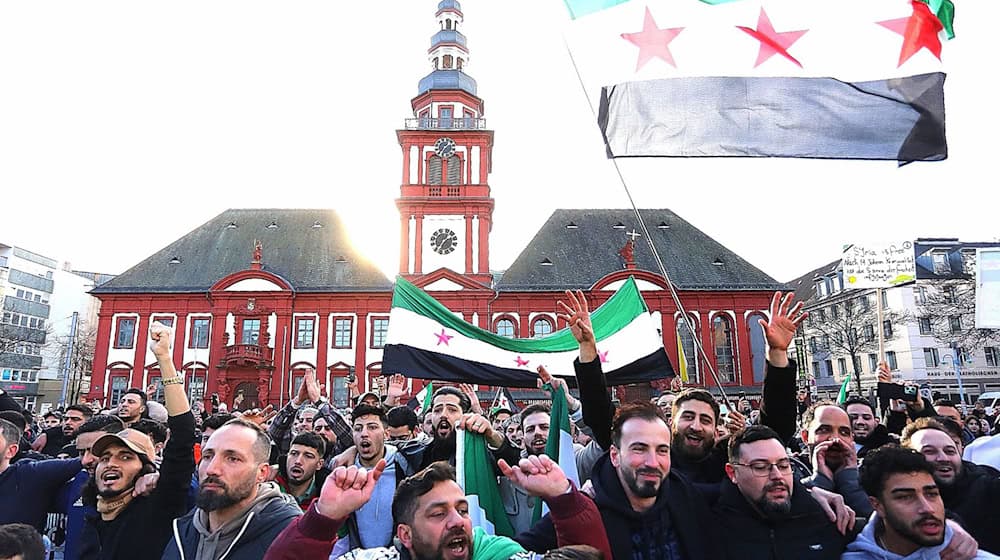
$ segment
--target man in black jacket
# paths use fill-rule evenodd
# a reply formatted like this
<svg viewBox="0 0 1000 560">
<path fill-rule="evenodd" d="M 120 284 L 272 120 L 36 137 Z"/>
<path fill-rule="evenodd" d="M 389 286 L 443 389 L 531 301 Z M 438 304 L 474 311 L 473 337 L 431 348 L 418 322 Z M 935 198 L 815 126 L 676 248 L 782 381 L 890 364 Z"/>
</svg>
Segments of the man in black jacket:
<svg viewBox="0 0 1000 560">
<path fill-rule="evenodd" d="M 612 425 L 612 444 L 608 454 L 598 460 L 592 475 L 593 497 L 601 513 L 614 558 L 641 560 L 719 558 L 718 550 L 710 535 L 712 525 L 711 516 L 704 498 L 692 487 L 685 477 L 670 471 L 670 430 L 660 410 L 649 402 L 625 405 L 619 412 Z M 529 550 L 543 552 L 557 547 L 556 535 L 551 519 L 547 516 L 529 530 L 517 536 L 516 540 Z"/>
<path fill-rule="evenodd" d="M 920 452 L 934 466 L 934 478 L 939 487 L 946 509 L 959 517 L 963 525 L 978 542 L 981 549 L 996 554 L 1000 554 L 1000 532 L 996 531 L 1000 524 L 1000 517 L 996 505 L 1000 500 L 1000 478 L 995 470 L 962 461 L 960 449 L 941 422 L 931 418 L 920 418 L 904 429 L 901 442 L 903 446 Z"/>
<path fill-rule="evenodd" d="M 85 501 L 96 495 L 98 514 L 87 517 L 81 539 L 81 558 L 86 560 L 97 559 L 127 559 L 158 556 L 170 537 L 172 519 L 186 512 L 187 494 L 194 468 L 193 448 L 195 441 L 195 424 L 184 389 L 183 379 L 178 375 L 171 361 L 171 329 L 159 323 L 150 326 L 150 349 L 156 358 L 161 372 L 170 432 L 170 437 L 163 451 L 163 458 L 156 487 L 148 496 L 133 496 L 136 482 L 141 475 L 156 472 L 153 442 L 143 433 L 130 429 L 100 437 L 93 445 L 91 453 L 99 458 L 92 484 L 85 493 Z"/>
<path fill-rule="evenodd" d="M 837 559 L 854 537 L 855 533 L 842 534 L 835 523 L 830 521 L 817 502 L 809 496 L 807 489 L 794 479 L 791 460 L 777 433 L 765 426 L 753 426 L 730 438 L 726 470 L 729 480 L 724 484 L 721 497 L 714 507 L 718 540 L 725 545 L 725 558 L 744 560 L 765 559 Z"/>
<path fill-rule="evenodd" d="M 858 459 L 862 460 L 867 454 L 884 445 L 895 442 L 886 427 L 878 422 L 874 406 L 866 399 L 859 397 L 851 397 L 844 402 L 842 406 L 849 417 L 853 433 L 854 442 Z"/>
</svg>

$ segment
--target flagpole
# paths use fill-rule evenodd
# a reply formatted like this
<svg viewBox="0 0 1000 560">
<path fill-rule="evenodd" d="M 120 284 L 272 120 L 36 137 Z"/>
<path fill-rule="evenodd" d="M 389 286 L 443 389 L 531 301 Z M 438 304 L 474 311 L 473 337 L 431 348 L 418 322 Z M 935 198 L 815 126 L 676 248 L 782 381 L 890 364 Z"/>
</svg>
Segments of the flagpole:
<svg viewBox="0 0 1000 560">
<path fill-rule="evenodd" d="M 719 390 L 724 402 L 730 409 L 734 408 L 725 390 L 718 374 L 708 357 L 700 340 L 696 333 L 698 332 L 683 306 L 650 235 L 647 227 L 636 205 L 622 173 L 616 158 L 610 158 L 618 177 L 649 246 L 674 303 L 687 325 L 696 349 L 700 354 Z M 582 90 L 594 118 L 598 117 L 591 99 L 584 83 L 577 64 L 564 35 L 563 40 L 564 46 L 570 59 Z"/>
</svg>

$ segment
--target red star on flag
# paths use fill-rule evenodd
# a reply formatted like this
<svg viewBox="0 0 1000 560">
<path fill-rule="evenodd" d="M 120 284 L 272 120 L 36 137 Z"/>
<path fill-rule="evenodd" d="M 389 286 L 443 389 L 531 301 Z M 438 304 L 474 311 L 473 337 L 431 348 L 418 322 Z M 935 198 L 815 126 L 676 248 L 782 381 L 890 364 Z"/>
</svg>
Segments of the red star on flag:
<svg viewBox="0 0 1000 560">
<path fill-rule="evenodd" d="M 449 345 L 449 341 L 455 336 L 446 334 L 446 331 L 442 328 L 441 333 L 433 333 L 438 338 L 437 345 L 446 344 L 444 345 Z"/>
<path fill-rule="evenodd" d="M 912 1 L 913 12 L 910 17 L 877 22 L 881 25 L 903 36 L 903 41 L 899 59 L 898 67 L 903 65 L 907 60 L 923 48 L 926 48 L 940 60 L 941 56 L 942 45 L 938 33 L 943 29 L 943 25 L 935 15 L 931 13 L 927 5 L 918 1 Z"/>
<path fill-rule="evenodd" d="M 756 30 L 743 26 L 735 26 L 761 42 L 758 57 L 754 67 L 759 66 L 774 55 L 778 53 L 801 68 L 802 64 L 787 51 L 795 42 L 805 34 L 807 30 L 776 32 L 768 16 L 762 7 Z"/>
<path fill-rule="evenodd" d="M 516 361 L 517 366 L 520 367 L 528 366 L 529 362 L 528 360 L 524 360 L 521 356 L 517 356 Z"/>
<path fill-rule="evenodd" d="M 606 351 L 602 352 L 598 351 L 599 356 L 600 360 L 600 363 L 607 363 L 608 361 L 608 355 L 609 351 Z"/>
<path fill-rule="evenodd" d="M 648 7 L 646 7 L 642 32 L 622 33 L 622 37 L 640 48 L 636 71 L 640 70 L 647 62 L 654 58 L 660 58 L 676 68 L 676 64 L 669 49 L 669 43 L 685 28 L 666 28 L 662 29 L 658 27 Z"/>
</svg>

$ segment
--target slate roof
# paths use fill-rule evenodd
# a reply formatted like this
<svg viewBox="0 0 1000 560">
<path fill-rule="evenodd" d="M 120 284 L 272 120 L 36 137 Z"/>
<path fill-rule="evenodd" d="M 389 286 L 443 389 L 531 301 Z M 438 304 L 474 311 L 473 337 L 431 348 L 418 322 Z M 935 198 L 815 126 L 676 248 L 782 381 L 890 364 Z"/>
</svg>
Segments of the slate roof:
<svg viewBox="0 0 1000 560">
<path fill-rule="evenodd" d="M 560 209 L 555 211 L 513 263 L 503 274 L 497 286 L 500 291 L 540 291 L 588 288 L 605 275 L 624 269 L 624 260 L 619 254 L 627 239 L 625 233 L 641 229 L 633 211 L 629 209 Z M 686 290 L 775 290 L 784 286 L 668 209 L 646 209 L 640 211 L 669 276 L 678 288 Z M 635 243 L 634 255 L 637 269 L 658 273 L 658 267 L 646 240 L 640 236 Z M 541 265 L 546 259 L 552 265 Z"/>
<path fill-rule="evenodd" d="M 250 268 L 254 239 L 261 240 L 263 270 L 278 275 L 300 292 L 344 292 L 392 290 L 392 282 L 376 267 L 353 248 L 343 224 L 335 211 L 320 209 L 228 209 L 113 279 L 94 289 L 93 294 L 126 293 L 177 293 L 204 292 L 225 276 Z"/>
<path fill-rule="evenodd" d="M 816 298 L 815 283 L 815 278 L 820 277 L 824 277 L 838 271 L 842 259 L 838 259 L 811 271 L 795 279 L 788 282 L 789 288 L 795 292 L 795 301 L 799 301 L 807 303 Z"/>
</svg>

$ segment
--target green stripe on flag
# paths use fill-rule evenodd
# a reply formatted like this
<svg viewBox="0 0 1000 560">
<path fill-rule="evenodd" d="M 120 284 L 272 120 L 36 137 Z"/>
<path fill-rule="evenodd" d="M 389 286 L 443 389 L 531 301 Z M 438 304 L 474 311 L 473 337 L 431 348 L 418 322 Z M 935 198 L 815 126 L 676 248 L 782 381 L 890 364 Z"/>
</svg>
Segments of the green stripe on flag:
<svg viewBox="0 0 1000 560">
<path fill-rule="evenodd" d="M 567 477 L 579 485 L 579 476 L 577 472 L 575 455 L 572 451 L 572 447 L 568 450 L 571 454 L 567 457 L 562 456 L 560 450 L 567 450 L 561 444 L 564 436 L 569 437 L 571 433 L 568 405 L 566 397 L 562 390 L 558 390 L 546 383 L 542 388 L 548 391 L 552 399 L 550 417 L 550 425 L 545 450 L 545 454 L 560 466 Z M 533 510 L 532 524 L 537 523 L 543 515 L 544 504 L 540 499 Z"/>
<path fill-rule="evenodd" d="M 428 411 L 431 409 L 432 402 L 434 389 L 433 388 L 433 383 L 429 381 L 423 390 L 425 392 L 423 400 L 421 407 L 421 412 Z"/>
<path fill-rule="evenodd" d="M 952 0 L 920 0 L 929 6 L 931 11 L 935 14 L 944 27 L 948 39 L 952 39 L 955 37 L 953 23 L 955 11 L 955 7 Z"/>
<path fill-rule="evenodd" d="M 497 482 L 497 477 L 489 459 L 492 455 L 487 448 L 487 444 L 483 435 L 463 430 L 461 435 L 463 443 L 458 452 L 462 454 L 457 466 L 461 471 L 458 476 L 466 496 L 477 495 L 481 512 L 494 527 L 494 534 L 514 537 L 514 531 L 504 509 Z"/>
<path fill-rule="evenodd" d="M 627 2 L 629 0 L 565 0 L 565 3 L 570 13 L 571 18 L 574 19 Z"/>
<path fill-rule="evenodd" d="M 431 319 L 443 326 L 471 339 L 476 339 L 504 350 L 526 354 L 574 351 L 580 346 L 568 327 L 543 337 L 528 339 L 511 339 L 474 326 L 456 315 L 435 299 L 419 288 L 402 278 L 397 278 L 392 301 L 392 308 L 402 308 Z M 639 315 L 648 311 L 634 278 L 630 277 L 608 300 L 591 314 L 596 340 L 600 342 L 626 326 Z"/>
<path fill-rule="evenodd" d="M 851 380 L 851 374 L 848 374 L 845 378 L 840 389 L 837 402 L 838 404 L 842 404 L 846 402 L 849 389 L 849 385 Z"/>
</svg>

